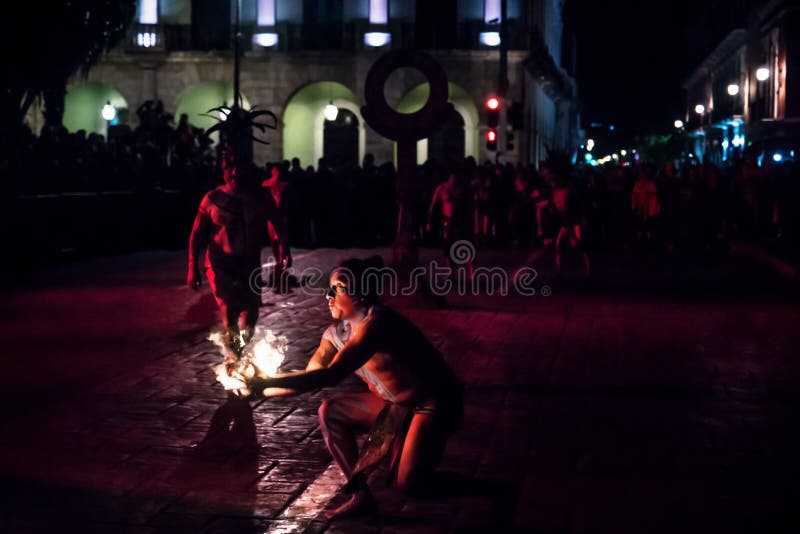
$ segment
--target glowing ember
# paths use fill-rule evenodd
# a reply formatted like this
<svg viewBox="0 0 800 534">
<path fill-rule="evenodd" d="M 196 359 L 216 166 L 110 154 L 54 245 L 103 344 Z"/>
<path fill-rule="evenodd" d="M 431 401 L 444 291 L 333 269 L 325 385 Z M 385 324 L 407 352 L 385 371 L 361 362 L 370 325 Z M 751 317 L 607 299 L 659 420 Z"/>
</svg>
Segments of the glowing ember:
<svg viewBox="0 0 800 534">
<path fill-rule="evenodd" d="M 287 339 L 283 336 L 277 336 L 271 331 L 257 328 L 252 339 L 258 339 L 258 341 L 245 348 L 243 355 L 231 369 L 223 362 L 214 368 L 217 381 L 221 383 L 224 388 L 242 396 L 248 396 L 250 392 L 244 380 L 257 376 L 264 378 L 275 375 L 284 358 L 288 343 Z M 215 332 L 207 338 L 219 347 L 224 358 L 231 352 L 229 348 L 225 346 L 223 337 L 221 333 Z"/>
</svg>

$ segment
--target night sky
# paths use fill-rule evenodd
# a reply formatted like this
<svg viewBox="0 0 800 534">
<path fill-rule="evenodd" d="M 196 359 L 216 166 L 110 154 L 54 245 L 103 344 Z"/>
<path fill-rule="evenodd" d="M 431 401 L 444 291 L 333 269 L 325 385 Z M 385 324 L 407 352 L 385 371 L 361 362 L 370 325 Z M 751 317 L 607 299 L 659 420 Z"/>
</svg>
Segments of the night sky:
<svg viewBox="0 0 800 534">
<path fill-rule="evenodd" d="M 616 135 L 624 138 L 654 132 L 668 132 L 676 118 L 682 117 L 684 110 L 684 99 L 681 83 L 689 74 L 686 39 L 687 0 L 664 2 L 645 2 L 572 0 L 565 5 L 564 20 L 576 32 L 578 44 L 577 72 L 582 110 L 582 122 L 585 127 L 594 122 L 616 125 Z"/>
</svg>

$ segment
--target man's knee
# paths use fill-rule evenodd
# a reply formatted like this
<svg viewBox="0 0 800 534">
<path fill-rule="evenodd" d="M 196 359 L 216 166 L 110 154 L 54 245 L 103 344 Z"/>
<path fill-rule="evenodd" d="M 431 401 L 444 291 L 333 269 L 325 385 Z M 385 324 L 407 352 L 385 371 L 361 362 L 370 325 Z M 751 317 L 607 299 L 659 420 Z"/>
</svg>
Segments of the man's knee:
<svg viewBox="0 0 800 534">
<path fill-rule="evenodd" d="M 318 410 L 318 419 L 321 426 L 326 427 L 330 426 L 334 420 L 337 409 L 337 403 L 335 399 L 326 399 L 321 404 Z"/>
<path fill-rule="evenodd" d="M 325 399 L 321 404 L 318 409 L 318 419 L 320 424 L 323 425 L 328 421 L 328 417 L 330 408 L 329 409 L 330 401 Z"/>
</svg>

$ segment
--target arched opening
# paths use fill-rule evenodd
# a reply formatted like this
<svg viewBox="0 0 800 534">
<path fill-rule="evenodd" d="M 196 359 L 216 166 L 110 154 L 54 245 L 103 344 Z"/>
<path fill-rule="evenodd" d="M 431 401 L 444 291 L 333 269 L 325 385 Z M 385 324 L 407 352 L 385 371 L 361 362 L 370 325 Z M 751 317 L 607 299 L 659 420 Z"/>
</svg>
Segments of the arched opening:
<svg viewBox="0 0 800 534">
<path fill-rule="evenodd" d="M 456 113 L 450 115 L 440 131 L 429 139 L 423 139 L 417 142 L 417 163 L 423 163 L 430 157 L 442 158 L 446 154 L 450 157 L 457 157 L 460 150 L 460 157 L 472 156 L 478 158 L 478 110 L 469 94 L 461 87 L 448 81 L 448 100 L 453 106 Z M 429 85 L 425 82 L 415 87 L 405 94 L 394 109 L 403 113 L 412 113 L 422 108 L 427 101 L 430 92 Z M 450 139 L 450 136 L 458 136 L 458 139 Z"/>
<path fill-rule="evenodd" d="M 338 110 L 335 120 L 325 119 L 323 135 L 323 156 L 331 167 L 335 169 L 357 167 L 359 163 L 358 139 L 359 135 L 359 120 L 355 113 L 347 109 L 343 108 Z"/>
<path fill-rule="evenodd" d="M 97 82 L 86 82 L 68 88 L 65 98 L 63 124 L 68 131 L 73 132 L 84 130 L 88 133 L 97 133 L 107 136 L 109 132 L 109 127 L 127 124 L 129 118 L 128 105 L 122 94 L 109 84 Z M 113 119 L 104 118 L 103 113 L 106 106 L 106 117 L 111 117 L 109 106 L 113 107 Z"/>
<path fill-rule="evenodd" d="M 186 90 L 179 99 L 175 111 L 175 122 L 177 123 L 182 114 L 187 114 L 189 123 L 194 127 L 207 129 L 218 122 L 215 118 L 206 115 L 210 109 L 225 105 L 230 107 L 234 101 L 233 85 L 228 82 L 220 81 L 210 81 L 195 85 Z M 245 96 L 241 95 L 243 108 L 248 109 L 250 105 Z M 215 143 L 219 140 L 215 132 L 211 137 Z M 222 113 L 219 118 L 224 118 Z"/>
<path fill-rule="evenodd" d="M 325 81 L 312 83 L 301 88 L 289 99 L 283 113 L 283 158 L 289 160 L 297 156 L 303 166 L 312 165 L 316 166 L 319 159 L 324 156 L 352 162 L 354 153 L 356 164 L 363 159 L 365 147 L 365 135 L 364 122 L 360 112 L 360 101 L 352 91 L 341 83 Z M 336 121 L 327 121 L 325 117 L 325 107 L 331 104 L 338 108 Z M 349 125 L 344 122 L 348 116 L 352 120 Z M 334 147 L 328 146 L 332 142 Z"/>
</svg>

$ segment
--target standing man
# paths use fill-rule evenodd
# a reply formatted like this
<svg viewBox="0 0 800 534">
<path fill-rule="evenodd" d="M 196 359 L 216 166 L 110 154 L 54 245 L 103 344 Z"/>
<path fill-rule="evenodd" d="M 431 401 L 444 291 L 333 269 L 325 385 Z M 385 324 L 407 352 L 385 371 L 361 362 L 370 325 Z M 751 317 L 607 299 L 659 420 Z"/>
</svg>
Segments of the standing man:
<svg viewBox="0 0 800 534">
<path fill-rule="evenodd" d="M 199 289 L 202 278 L 199 260 L 204 256 L 204 270 L 221 313 L 225 345 L 231 350 L 226 355 L 226 362 L 232 363 L 238 360 L 244 347 L 253 335 L 260 305 L 261 248 L 265 241 L 268 219 L 276 227 L 280 257 L 287 267 L 291 265 L 288 237 L 271 195 L 260 187 L 257 168 L 245 159 L 237 160 L 230 149 L 221 153 L 224 184 L 206 194 L 201 201 L 190 236 L 187 284 L 191 289 Z"/>
<path fill-rule="evenodd" d="M 283 272 L 284 266 L 288 268 L 291 264 L 290 257 L 284 257 L 288 252 L 288 248 L 281 239 L 278 229 L 283 227 L 287 242 L 291 234 L 290 215 L 287 199 L 287 190 L 289 185 L 287 172 L 282 170 L 279 164 L 273 164 L 270 169 L 270 178 L 262 182 L 262 186 L 273 200 L 275 209 L 268 225 L 268 231 L 275 261 L 275 265 L 272 275 L 272 286 L 275 291 L 281 293 L 286 291 L 286 285 L 283 279 Z"/>
<path fill-rule="evenodd" d="M 442 223 L 442 239 L 443 251 L 450 268 L 451 266 L 451 247 L 458 241 L 470 238 L 469 226 L 470 222 L 469 218 L 470 214 L 468 192 L 456 172 L 450 172 L 447 181 L 440 184 L 435 190 L 429 207 L 426 228 L 430 232 L 436 207 L 440 204 Z M 473 264 L 470 260 L 466 265 L 468 279 L 472 280 L 473 270 Z"/>
</svg>

